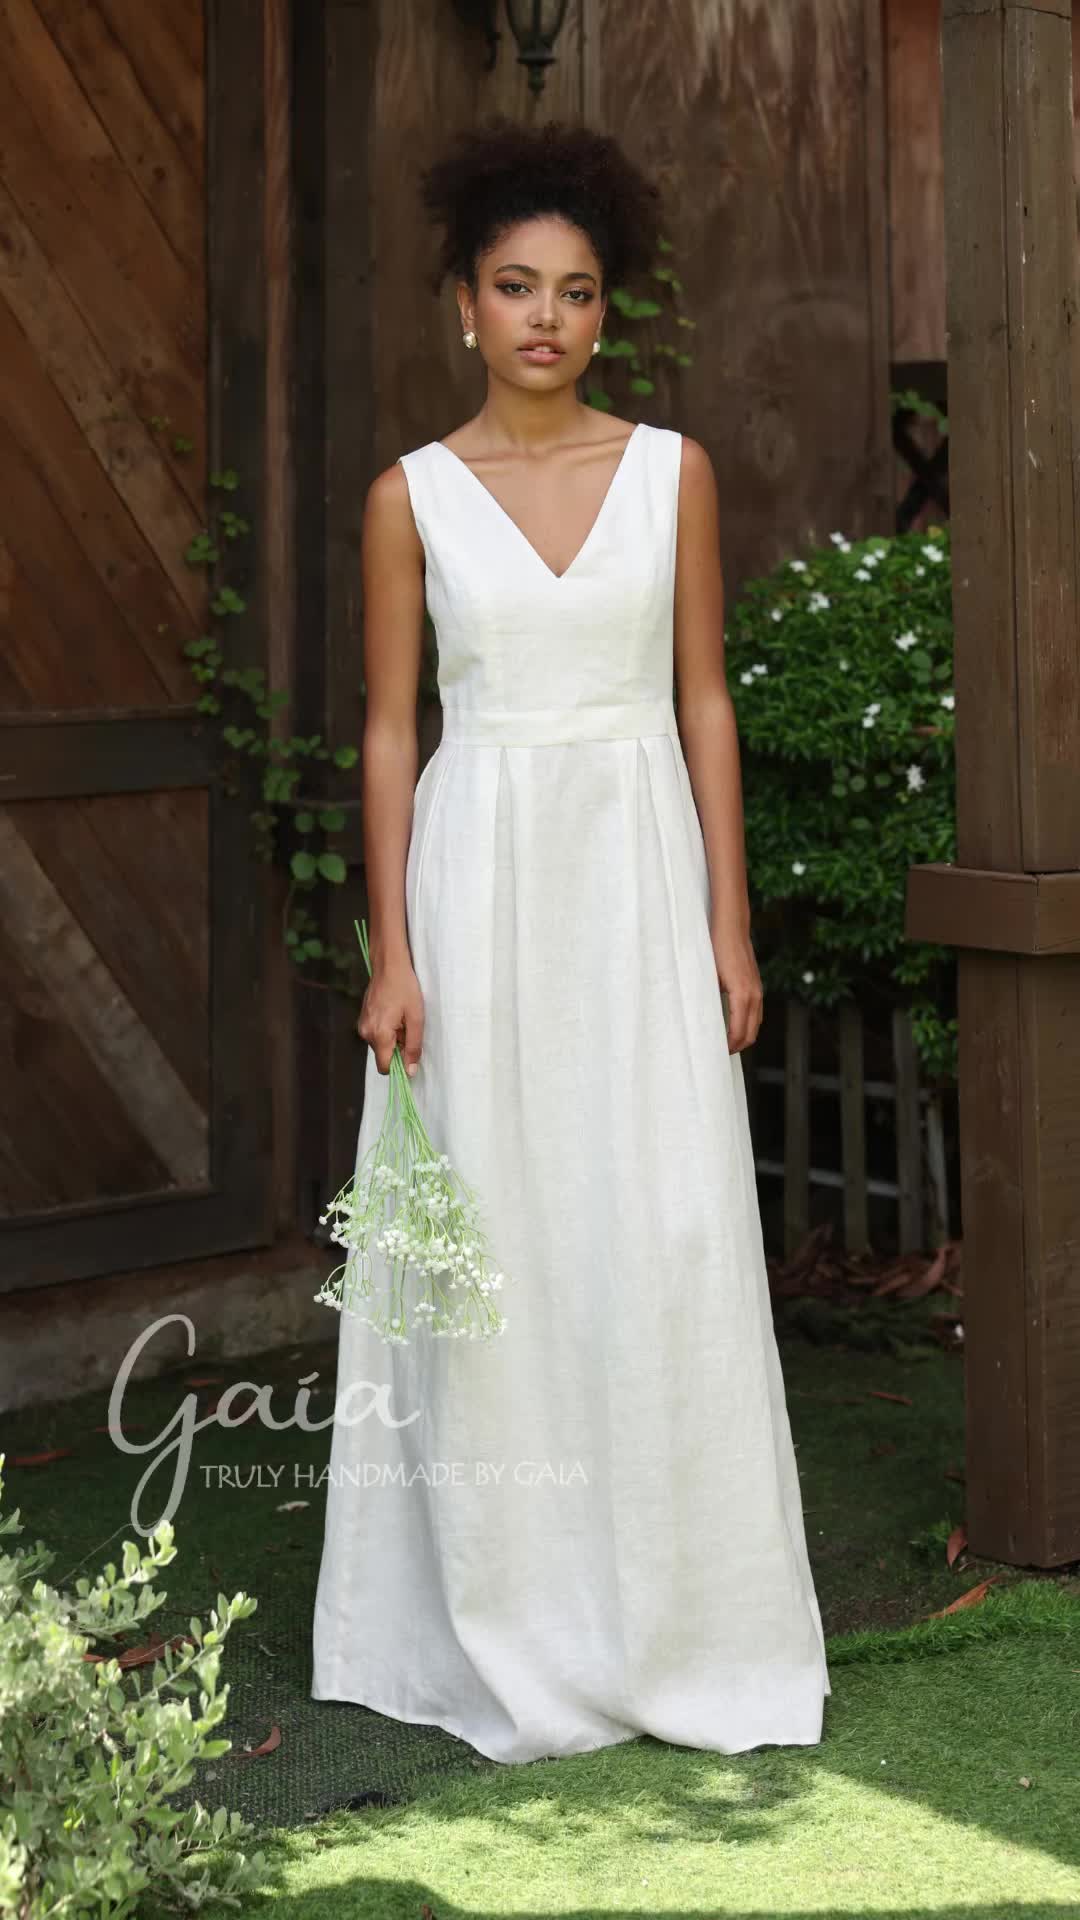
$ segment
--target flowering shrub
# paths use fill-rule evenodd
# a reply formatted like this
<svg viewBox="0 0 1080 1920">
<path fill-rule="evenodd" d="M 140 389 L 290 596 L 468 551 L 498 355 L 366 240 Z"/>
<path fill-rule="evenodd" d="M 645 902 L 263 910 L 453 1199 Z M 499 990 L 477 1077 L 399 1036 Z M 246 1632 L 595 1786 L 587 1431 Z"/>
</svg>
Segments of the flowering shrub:
<svg viewBox="0 0 1080 1920">
<path fill-rule="evenodd" d="M 206 1632 L 194 1618 L 179 1654 L 167 1643 L 145 1678 L 133 1664 L 126 1675 L 134 1695 L 125 1692 L 119 1660 L 86 1653 L 90 1642 L 142 1624 L 165 1600 L 147 1582 L 176 1556 L 169 1522 L 156 1529 L 152 1551 L 143 1557 L 133 1542 L 124 1541 L 122 1574 L 111 1564 L 94 1582 L 79 1578 L 73 1594 L 55 1590 L 39 1576 L 55 1556 L 43 1547 L 6 1549 L 6 1538 L 22 1531 L 17 1508 L 0 1522 L 0 1913 L 22 1920 L 132 1915 L 145 1892 L 189 1912 L 215 1901 L 234 1908 L 265 1880 L 265 1855 L 246 1856 L 236 1844 L 253 1830 L 239 1815 L 220 1807 L 212 1816 L 198 1800 L 184 1812 L 170 1806 L 165 1796 L 191 1782 L 194 1762 L 224 1754 L 232 1742 L 208 1737 L 225 1713 L 228 1687 L 216 1687 L 223 1642 L 232 1624 L 254 1612 L 257 1601 L 243 1594 L 219 1600 Z"/>
<path fill-rule="evenodd" d="M 956 1078 L 955 959 L 952 949 L 904 939 L 906 872 L 912 864 L 955 860 L 954 716 L 950 558 L 947 530 L 937 525 L 926 532 L 849 541 L 842 535 L 744 586 L 727 624 L 727 673 L 740 733 L 753 939 L 764 986 L 827 1008 L 854 996 L 867 1011 L 901 1004 L 910 1010 L 924 1075 L 942 1083 Z"/>
</svg>

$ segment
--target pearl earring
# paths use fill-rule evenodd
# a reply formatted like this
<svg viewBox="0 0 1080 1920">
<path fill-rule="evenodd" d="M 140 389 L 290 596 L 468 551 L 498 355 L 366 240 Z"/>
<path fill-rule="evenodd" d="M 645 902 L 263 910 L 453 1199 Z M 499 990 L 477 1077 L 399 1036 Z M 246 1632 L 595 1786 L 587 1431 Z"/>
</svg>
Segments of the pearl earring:
<svg viewBox="0 0 1080 1920">
<path fill-rule="evenodd" d="M 463 342 L 466 347 L 470 349 L 475 348 L 477 344 L 477 337 L 474 331 L 470 330 L 463 335 Z"/>
<path fill-rule="evenodd" d="M 601 350 L 599 336 L 594 340 L 591 351 L 593 355 L 598 354 Z"/>
</svg>

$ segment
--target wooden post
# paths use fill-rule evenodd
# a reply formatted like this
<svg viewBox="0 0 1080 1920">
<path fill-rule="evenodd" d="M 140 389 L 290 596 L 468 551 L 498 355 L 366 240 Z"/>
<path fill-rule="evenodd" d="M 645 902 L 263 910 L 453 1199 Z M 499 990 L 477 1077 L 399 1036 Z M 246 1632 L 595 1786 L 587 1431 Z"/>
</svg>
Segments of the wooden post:
<svg viewBox="0 0 1080 1920">
<path fill-rule="evenodd" d="M 1077 531 L 1075 488 L 1080 391 L 1071 138 L 1071 0 L 944 0 L 943 39 L 950 443 L 957 746 L 958 862 L 909 874 L 907 934 L 958 947 L 961 1147 L 967 1388 L 967 1531 L 973 1551 L 1016 1564 L 1055 1566 L 1080 1556 L 1080 643 L 1077 628 Z"/>
</svg>

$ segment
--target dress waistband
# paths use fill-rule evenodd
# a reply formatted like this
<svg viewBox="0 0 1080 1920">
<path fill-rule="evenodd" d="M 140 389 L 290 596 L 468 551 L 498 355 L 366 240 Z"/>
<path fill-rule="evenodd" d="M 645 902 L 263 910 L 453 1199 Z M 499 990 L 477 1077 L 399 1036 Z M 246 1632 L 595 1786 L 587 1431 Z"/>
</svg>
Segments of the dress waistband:
<svg viewBox="0 0 1080 1920">
<path fill-rule="evenodd" d="M 677 735 L 677 725 L 672 698 L 668 697 L 639 702 L 544 709 L 480 709 L 443 704 L 442 741 L 525 746 L 630 738 L 661 734 Z"/>
</svg>

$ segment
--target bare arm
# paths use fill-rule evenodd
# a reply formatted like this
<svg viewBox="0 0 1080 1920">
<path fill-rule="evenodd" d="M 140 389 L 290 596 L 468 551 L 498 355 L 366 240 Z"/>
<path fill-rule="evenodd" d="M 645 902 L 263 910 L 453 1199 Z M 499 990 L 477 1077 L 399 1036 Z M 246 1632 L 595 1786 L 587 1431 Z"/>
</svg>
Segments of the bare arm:
<svg viewBox="0 0 1080 1920">
<path fill-rule="evenodd" d="M 371 962 L 399 959 L 408 953 L 404 892 L 404 879 L 418 761 L 416 704 L 421 654 L 423 604 L 423 554 L 412 516 L 404 473 L 397 464 L 378 475 L 368 490 L 363 519 L 361 551 L 364 606 L 364 672 L 367 690 L 362 769 L 363 837 L 371 920 Z"/>
<path fill-rule="evenodd" d="M 416 706 L 422 649 L 424 604 L 423 549 L 414 523 L 404 471 L 396 464 L 378 475 L 368 490 L 363 517 L 361 551 L 364 606 L 364 666 L 366 706 L 362 754 L 363 841 L 371 924 L 369 945 L 373 972 L 358 1024 L 359 1033 L 374 1046 L 380 1071 L 387 1071 L 396 1040 L 406 1035 L 403 1054 L 407 1068 L 419 1057 L 423 1006 L 412 967 L 408 942 L 404 886 L 418 764 Z"/>
<path fill-rule="evenodd" d="M 751 944 L 739 745 L 734 710 L 727 684 L 724 655 L 724 594 L 720 553 L 717 487 L 711 460 L 701 444 L 684 436 L 679 494 L 674 607 L 674 639 L 679 731 L 706 847 L 711 897 L 710 929 L 719 983 L 728 996 L 728 1040 L 731 1053 L 754 1043 L 760 1024 L 762 1008 L 761 983 Z"/>
</svg>

